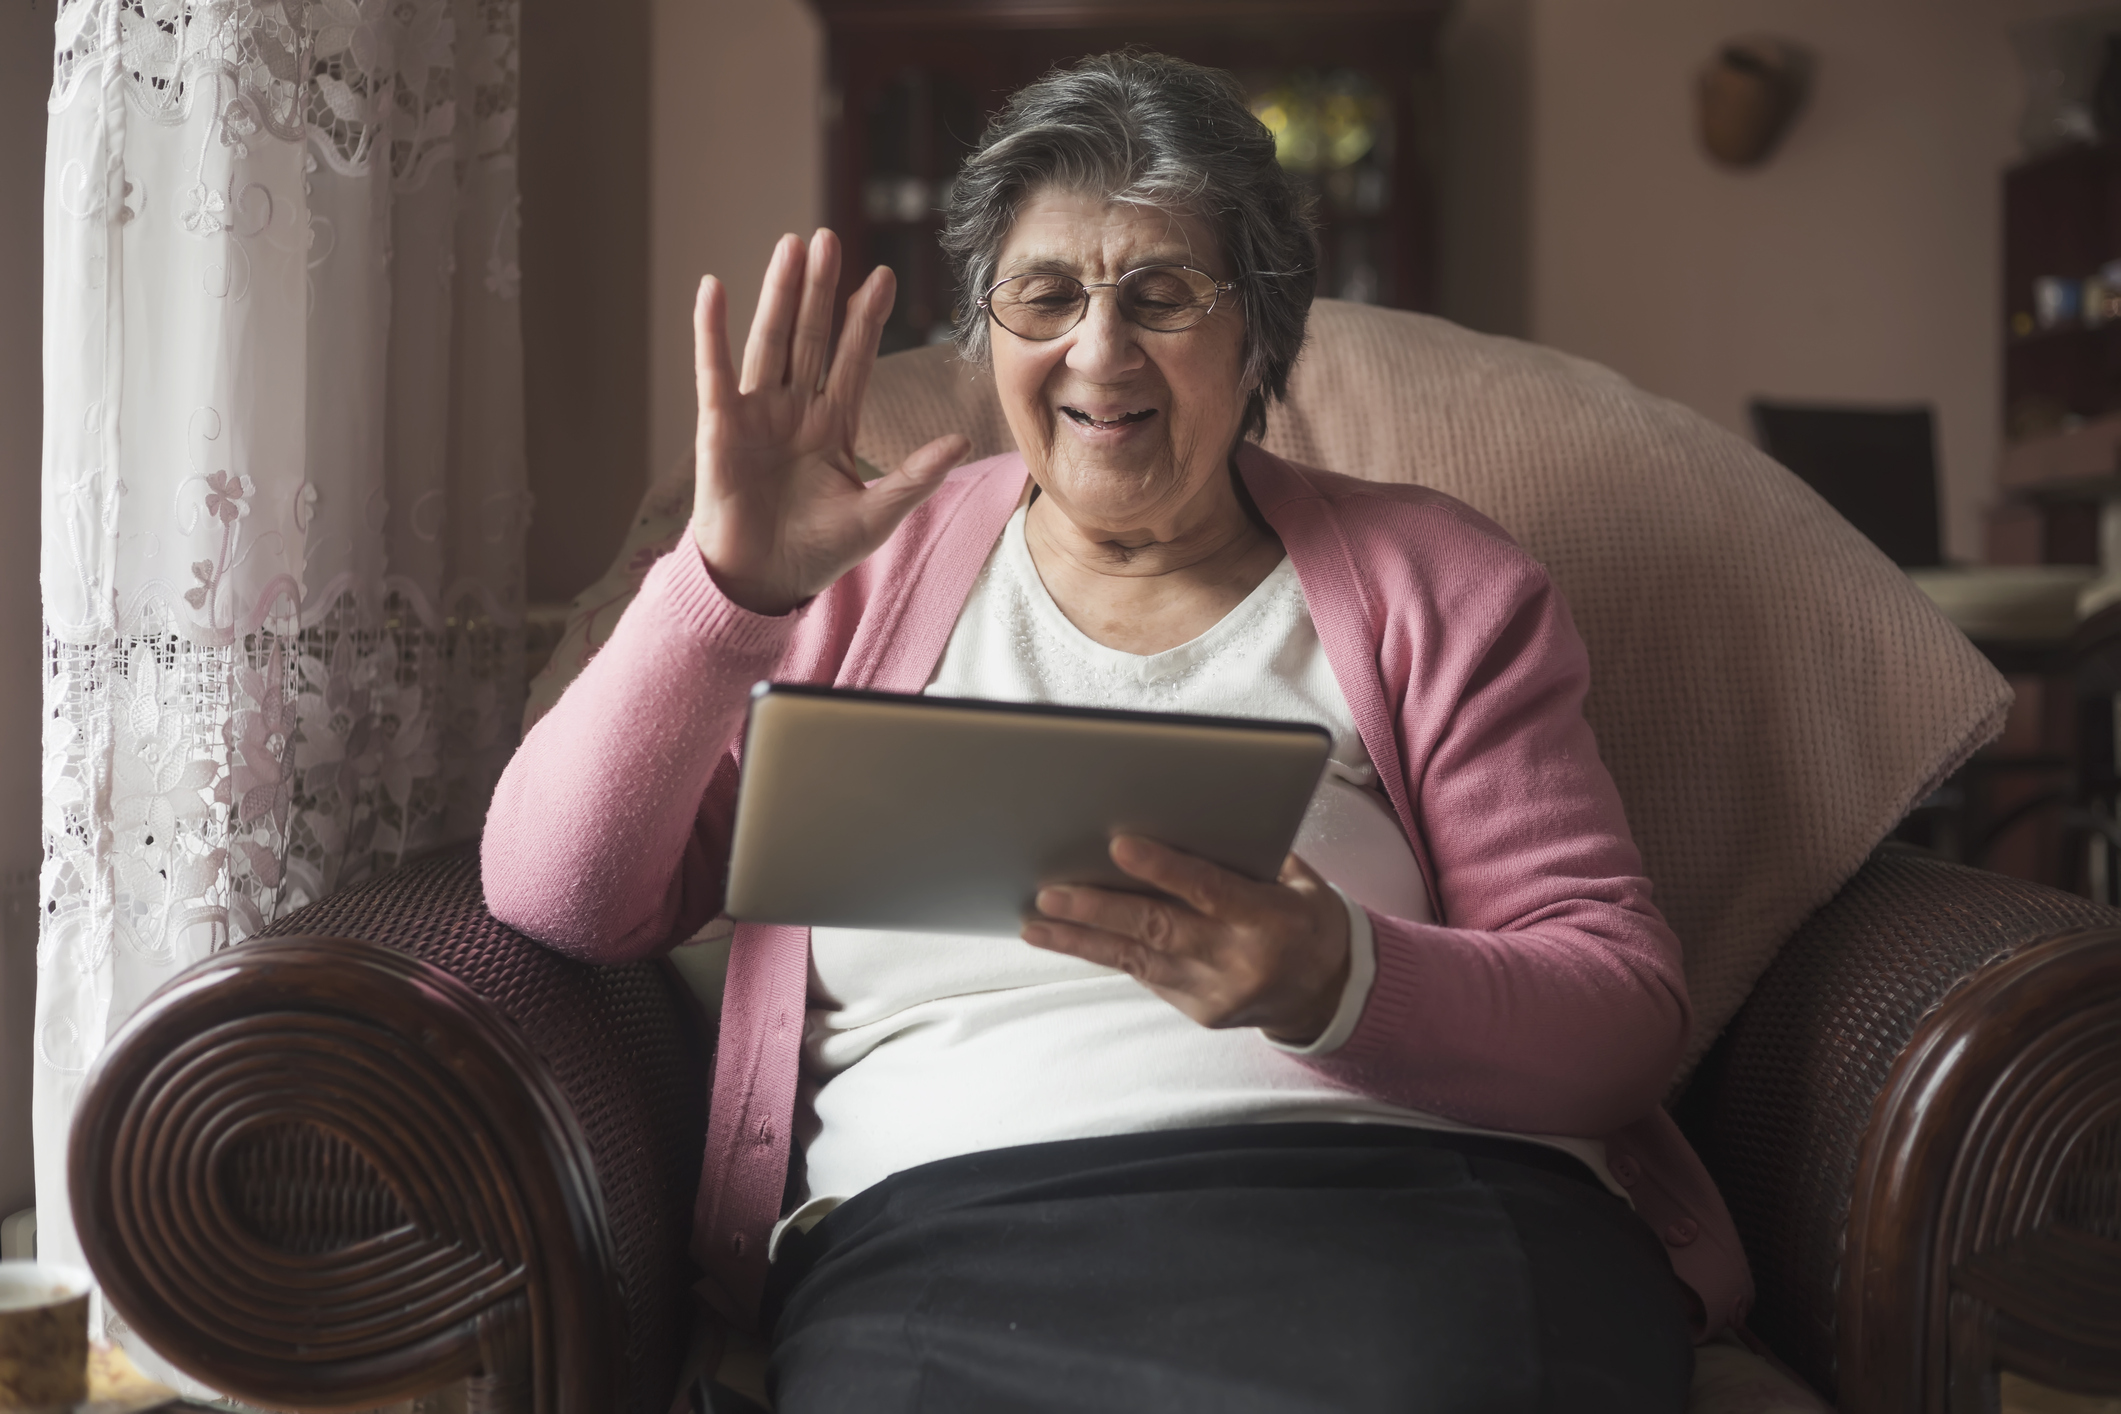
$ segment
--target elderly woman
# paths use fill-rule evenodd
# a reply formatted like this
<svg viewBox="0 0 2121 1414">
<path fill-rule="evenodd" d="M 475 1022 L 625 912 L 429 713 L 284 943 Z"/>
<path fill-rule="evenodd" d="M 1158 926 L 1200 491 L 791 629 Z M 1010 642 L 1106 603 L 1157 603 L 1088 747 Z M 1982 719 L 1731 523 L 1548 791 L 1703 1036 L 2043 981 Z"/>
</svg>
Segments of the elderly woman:
<svg viewBox="0 0 2121 1414">
<path fill-rule="evenodd" d="M 1116 839 L 1114 861 L 1160 895 L 1048 887 L 1018 940 L 739 926 L 730 962 L 693 1252 L 722 1316 L 767 1336 L 779 1410 L 1680 1410 L 1696 1336 L 1725 1320 L 1746 1278 L 1715 1191 L 1658 1107 L 1690 1024 L 1680 964 L 1581 710 L 1589 667 L 1564 605 L 1542 570 L 1497 527 L 1443 494 L 1288 465 L 1255 445 L 1301 347 L 1316 251 L 1306 209 L 1229 76 L 1152 55 L 1093 58 L 1024 89 L 990 126 L 951 194 L 944 240 L 960 275 L 959 348 L 990 370 L 1018 450 L 953 472 L 966 443 L 946 436 L 865 486 L 851 450 L 893 279 L 880 268 L 852 295 L 836 352 L 830 337 L 840 252 L 829 231 L 776 247 L 740 367 L 725 344 L 723 288 L 703 280 L 695 312 L 700 416 L 692 535 L 656 566 L 610 641 L 518 752 L 494 800 L 483 851 L 493 913 L 560 950 L 603 962 L 657 955 L 720 911 L 747 688 L 762 677 L 976 697 L 1313 720 L 1333 733 L 1329 776 L 1277 881 L 1245 879 L 1146 839 Z"/>
</svg>

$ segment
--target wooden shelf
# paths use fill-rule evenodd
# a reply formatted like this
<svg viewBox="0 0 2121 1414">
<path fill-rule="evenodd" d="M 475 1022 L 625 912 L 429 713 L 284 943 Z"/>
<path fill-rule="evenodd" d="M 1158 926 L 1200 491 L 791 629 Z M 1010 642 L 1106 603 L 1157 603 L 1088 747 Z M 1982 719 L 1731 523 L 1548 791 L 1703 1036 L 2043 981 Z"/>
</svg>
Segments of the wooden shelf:
<svg viewBox="0 0 2121 1414">
<path fill-rule="evenodd" d="M 2121 338 L 2121 319 L 2096 326 L 2076 325 L 2063 326 L 2022 335 L 2012 335 L 2007 342 L 2006 348 L 2011 350 L 2065 344 L 2072 342 L 2096 342 L 2102 339 Z"/>
<path fill-rule="evenodd" d="M 2121 144 L 2074 146 L 2012 167 L 2004 179 L 2004 330 L 2023 326 L 2034 310 L 2037 281 L 2047 277 L 2084 278 L 2121 256 Z M 2016 432 L 2071 416 L 2090 419 L 2121 410 L 2121 321 L 2091 327 L 2081 325 L 2006 336 L 2004 348 L 2004 401 L 2006 425 Z"/>
</svg>

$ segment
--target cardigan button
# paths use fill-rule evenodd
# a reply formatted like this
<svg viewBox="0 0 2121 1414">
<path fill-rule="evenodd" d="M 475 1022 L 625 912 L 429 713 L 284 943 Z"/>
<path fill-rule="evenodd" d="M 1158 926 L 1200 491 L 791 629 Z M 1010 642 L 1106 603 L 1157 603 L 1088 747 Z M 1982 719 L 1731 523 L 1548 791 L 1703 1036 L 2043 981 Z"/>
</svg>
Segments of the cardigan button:
<svg viewBox="0 0 2121 1414">
<path fill-rule="evenodd" d="M 1633 1187 L 1641 1176 L 1640 1164 L 1631 1156 L 1623 1154 L 1613 1158 L 1609 1166 L 1609 1170 L 1613 1178 L 1624 1187 Z"/>
<path fill-rule="evenodd" d="M 1682 1218 L 1669 1225 L 1663 1234 L 1665 1242 L 1672 1247 L 1684 1247 L 1695 1241 L 1698 1235 L 1698 1227 L 1694 1221 Z"/>
</svg>

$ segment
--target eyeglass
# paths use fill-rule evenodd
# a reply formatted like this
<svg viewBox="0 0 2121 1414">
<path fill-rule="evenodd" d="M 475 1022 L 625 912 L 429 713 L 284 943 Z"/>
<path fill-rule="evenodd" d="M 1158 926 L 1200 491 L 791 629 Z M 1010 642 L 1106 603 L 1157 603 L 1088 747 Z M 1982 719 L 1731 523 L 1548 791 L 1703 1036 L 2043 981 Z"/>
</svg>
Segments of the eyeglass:
<svg viewBox="0 0 2121 1414">
<path fill-rule="evenodd" d="M 1058 273 L 1033 273 L 1008 277 L 992 287 L 977 302 L 999 326 L 1025 340 L 1046 342 L 1074 329 L 1088 313 L 1090 290 L 1114 289 L 1120 315 L 1139 327 L 1159 333 L 1179 332 L 1199 324 L 1236 285 L 1235 281 L 1222 282 L 1199 270 L 1178 264 L 1149 265 L 1124 273 L 1117 281 L 1089 284 Z"/>
</svg>

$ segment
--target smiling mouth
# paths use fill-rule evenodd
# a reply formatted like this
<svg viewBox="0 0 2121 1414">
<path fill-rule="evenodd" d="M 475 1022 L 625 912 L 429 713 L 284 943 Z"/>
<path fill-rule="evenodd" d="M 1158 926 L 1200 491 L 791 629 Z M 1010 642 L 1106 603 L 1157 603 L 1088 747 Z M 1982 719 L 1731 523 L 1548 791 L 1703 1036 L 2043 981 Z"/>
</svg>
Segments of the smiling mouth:
<svg viewBox="0 0 2121 1414">
<path fill-rule="evenodd" d="M 1110 419 L 1100 419 L 1078 408 L 1064 405 L 1061 410 L 1080 425 L 1101 429 L 1111 429 L 1144 421 L 1156 414 L 1156 409 L 1152 408 L 1126 413 Z"/>
</svg>

